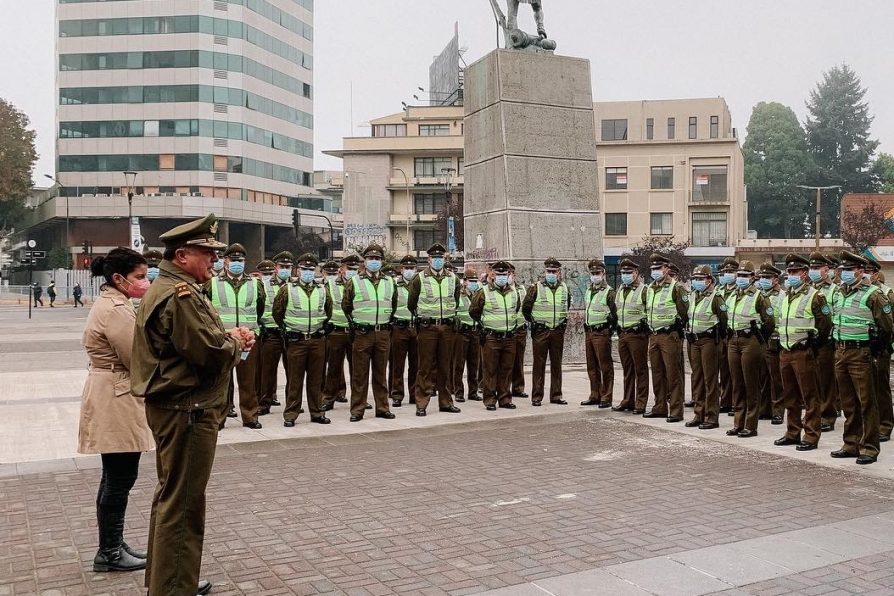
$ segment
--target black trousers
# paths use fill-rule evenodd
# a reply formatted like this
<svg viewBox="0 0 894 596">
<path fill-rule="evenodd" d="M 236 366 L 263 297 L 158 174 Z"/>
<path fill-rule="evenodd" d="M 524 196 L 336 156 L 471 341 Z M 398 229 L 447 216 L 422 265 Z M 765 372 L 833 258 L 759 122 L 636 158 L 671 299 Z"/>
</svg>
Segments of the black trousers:
<svg viewBox="0 0 894 596">
<path fill-rule="evenodd" d="M 122 453 L 107 453 L 101 454 L 102 466 L 102 474 L 96 500 L 97 519 L 100 535 L 100 548 L 117 548 L 120 544 L 104 544 L 111 537 L 103 534 L 103 524 L 111 517 L 120 516 L 122 519 L 128 503 L 129 494 L 137 479 L 139 471 L 141 452 L 126 452 Z M 114 541 L 122 540 L 123 536 L 114 536 Z"/>
</svg>

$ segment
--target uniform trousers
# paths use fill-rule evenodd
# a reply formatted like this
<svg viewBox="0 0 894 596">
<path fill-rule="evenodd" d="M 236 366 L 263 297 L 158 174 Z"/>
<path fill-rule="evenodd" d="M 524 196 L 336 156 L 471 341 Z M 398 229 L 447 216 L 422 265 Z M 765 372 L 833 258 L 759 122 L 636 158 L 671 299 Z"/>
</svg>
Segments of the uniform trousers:
<svg viewBox="0 0 894 596">
<path fill-rule="evenodd" d="M 710 336 L 698 338 L 688 342 L 691 371 L 691 391 L 694 404 L 694 415 L 696 420 L 706 424 L 718 424 L 719 408 L 719 381 L 718 372 L 722 350 L 721 346 L 712 333 Z"/>
<path fill-rule="evenodd" d="M 286 376 L 287 380 L 286 390 L 288 394 L 288 377 L 287 360 L 285 356 L 285 350 L 282 336 L 278 330 L 262 332 L 258 342 L 260 346 L 260 359 L 258 367 L 258 396 L 259 408 L 263 411 L 269 411 L 277 397 L 279 364 L 282 359 L 287 372 Z"/>
<path fill-rule="evenodd" d="M 293 421 L 298 417 L 302 404 L 304 387 L 306 383 L 308 410 L 312 419 L 324 416 L 321 387 L 326 355 L 326 338 L 322 336 L 298 340 L 287 340 L 286 346 L 288 383 L 287 387 L 286 404 L 283 416 L 285 421 Z"/>
<path fill-rule="evenodd" d="M 665 416 L 682 417 L 684 412 L 683 389 L 682 339 L 676 331 L 652 334 L 649 339 L 649 358 L 652 374 L 652 382 L 655 398 L 652 410 L 654 414 Z"/>
<path fill-rule="evenodd" d="M 484 366 L 483 382 L 484 390 L 483 401 L 485 406 L 498 405 L 506 405 L 512 403 L 512 396 L 510 391 L 513 367 L 516 355 L 517 340 L 511 333 L 507 338 L 491 335 L 486 335 L 482 348 L 482 358 Z"/>
<path fill-rule="evenodd" d="M 836 352 L 834 371 L 837 380 L 844 417 L 843 442 L 842 450 L 855 455 L 865 455 L 877 457 L 880 449 L 879 413 L 874 392 L 875 377 L 871 367 L 872 357 L 868 348 L 849 349 L 839 348 Z"/>
<path fill-rule="evenodd" d="M 783 390 L 783 401 L 786 412 L 787 431 L 785 437 L 794 440 L 801 440 L 806 443 L 817 444 L 820 437 L 821 406 L 816 367 L 817 363 L 815 355 L 811 349 L 802 348 L 794 350 L 781 350 L 780 355 L 780 372 Z M 802 422 L 802 412 L 804 417 Z"/>
<path fill-rule="evenodd" d="M 725 337 L 721 339 L 720 348 L 720 358 L 719 375 L 720 383 L 719 387 L 720 391 L 720 408 L 729 408 L 733 406 L 734 400 L 734 392 L 728 356 L 729 344 L 730 340 Z"/>
<path fill-rule="evenodd" d="M 354 416 L 363 416 L 368 402 L 368 395 L 370 384 L 370 373 L 372 378 L 372 388 L 375 404 L 375 414 L 379 415 L 389 411 L 387 376 L 387 369 L 390 352 L 390 330 L 380 329 L 362 333 L 358 330 L 354 337 L 352 349 L 351 396 L 350 412 Z"/>
<path fill-rule="evenodd" d="M 881 435 L 889 437 L 894 429 L 894 405 L 892 405 L 892 394 L 890 381 L 891 359 L 891 352 L 885 352 L 873 357 L 875 376 L 874 392 L 878 406 L 878 413 L 880 426 L 879 431 Z"/>
<path fill-rule="evenodd" d="M 585 355 L 590 388 L 589 400 L 611 405 L 613 400 L 614 368 L 612 357 L 612 331 L 607 329 L 602 331 L 591 330 L 585 332 Z"/>
<path fill-rule="evenodd" d="M 784 413 L 782 382 L 779 365 L 779 341 L 770 339 L 764 353 L 764 365 L 761 371 L 761 417 L 783 417 Z"/>
<path fill-rule="evenodd" d="M 329 407 L 336 401 L 344 401 L 346 394 L 346 385 L 344 369 L 344 365 L 346 358 L 349 366 L 349 372 L 353 370 L 352 348 L 351 337 L 348 331 L 343 328 L 336 327 L 327 337 L 327 348 L 326 377 L 324 385 L 323 398 L 324 406 Z"/>
<path fill-rule="evenodd" d="M 219 421 L 226 415 L 225 406 L 215 409 L 185 411 L 156 407 L 147 401 L 145 409 L 147 421 L 156 442 L 156 463 L 158 482 L 151 508 L 145 582 L 149 596 L 194 595 L 197 589 L 201 564 L 205 524 L 205 491 L 212 469 L 216 448 Z"/>
<path fill-rule="evenodd" d="M 817 372 L 820 391 L 821 409 L 821 424 L 834 425 L 838 415 L 838 396 L 835 371 L 836 351 L 834 346 L 830 340 L 817 351 Z"/>
<path fill-rule="evenodd" d="M 257 341 L 251 349 L 247 358 L 239 362 L 235 369 L 236 381 L 239 393 L 239 405 L 243 424 L 257 421 L 259 412 L 257 377 L 258 373 L 258 367 L 261 357 L 261 344 Z"/>
<path fill-rule="evenodd" d="M 479 383 L 481 348 L 479 334 L 475 327 L 461 328 L 454 332 L 454 347 L 452 361 L 452 377 L 449 389 L 454 396 L 461 397 L 465 396 L 463 378 L 463 373 L 465 368 L 469 396 L 475 397 L 478 391 Z"/>
<path fill-rule="evenodd" d="M 564 325 L 554 329 L 540 329 L 532 332 L 533 352 L 533 365 L 531 399 L 533 403 L 541 403 L 545 394 L 545 378 L 547 357 L 550 364 L 550 401 L 554 402 L 562 399 L 562 362 L 564 349 L 565 331 Z"/>
<path fill-rule="evenodd" d="M 408 324 L 404 326 L 395 325 L 392 330 L 391 339 L 391 348 L 389 366 L 389 395 L 393 400 L 402 401 L 405 396 L 404 372 L 407 368 L 407 376 L 406 393 L 409 397 L 414 398 L 416 387 L 419 361 L 416 329 Z"/>
<path fill-rule="evenodd" d="M 761 395 L 761 372 L 765 364 L 765 346 L 761 343 L 756 335 L 734 337 L 728 340 L 728 367 L 733 390 L 734 428 L 741 430 L 757 430 Z"/>
<path fill-rule="evenodd" d="M 618 346 L 619 358 L 622 364 L 623 374 L 624 395 L 620 407 L 631 408 L 644 411 L 647 405 L 649 388 L 649 369 L 648 354 L 649 336 L 645 333 L 634 331 L 620 331 Z"/>
<path fill-rule="evenodd" d="M 511 374 L 511 394 L 514 396 L 521 396 L 525 391 L 524 363 L 527 343 L 527 325 L 522 325 L 515 331 L 514 336 L 515 342 L 514 357 Z"/>
<path fill-rule="evenodd" d="M 454 329 L 452 325 L 444 324 L 421 324 L 417 330 L 417 336 L 419 367 L 416 384 L 416 409 L 426 409 L 432 397 L 437 395 L 439 408 L 448 408 L 453 406 L 453 396 L 448 388 L 452 374 L 452 360 L 454 344 Z"/>
</svg>

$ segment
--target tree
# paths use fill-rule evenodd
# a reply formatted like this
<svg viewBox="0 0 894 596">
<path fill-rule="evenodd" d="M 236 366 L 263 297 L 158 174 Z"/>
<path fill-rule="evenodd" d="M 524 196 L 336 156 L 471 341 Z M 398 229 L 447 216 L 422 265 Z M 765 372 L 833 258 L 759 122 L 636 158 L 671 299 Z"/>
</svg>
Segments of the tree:
<svg viewBox="0 0 894 596">
<path fill-rule="evenodd" d="M 56 247 L 49 250 L 47 254 L 47 263 L 50 269 L 69 269 L 71 266 L 70 256 L 68 250 L 64 247 Z"/>
<path fill-rule="evenodd" d="M 878 185 L 879 191 L 885 193 L 894 193 L 894 155 L 882 152 L 878 156 L 873 164 L 872 171 Z"/>
<path fill-rule="evenodd" d="M 892 231 L 890 221 L 886 215 L 886 210 L 880 202 L 873 200 L 863 205 L 861 210 L 846 210 L 842 217 L 841 224 L 841 236 L 844 243 L 854 249 L 857 253 L 861 253 L 871 246 L 876 246 L 880 240 L 891 235 Z"/>
<path fill-rule="evenodd" d="M 844 63 L 824 73 L 823 78 L 811 92 L 806 105 L 809 111 L 806 126 L 808 146 L 817 168 L 818 185 L 839 185 L 843 188 L 838 192 L 827 191 L 823 198 L 822 230 L 835 235 L 839 234 L 840 201 L 844 193 L 854 192 L 859 193 L 876 192 L 876 183 L 870 167 L 872 156 L 880 143 L 870 138 L 870 128 L 873 118 L 864 99 L 866 91 L 856 73 Z"/>
<path fill-rule="evenodd" d="M 790 238 L 802 235 L 797 232 L 800 223 L 811 208 L 810 195 L 795 185 L 803 184 L 812 176 L 813 164 L 809 153 L 805 134 L 792 108 L 778 103 L 759 102 L 754 108 L 747 128 L 747 138 L 743 146 L 745 165 L 745 180 L 748 190 L 748 210 L 749 224 L 764 238 Z"/>
<path fill-rule="evenodd" d="M 24 201 L 32 188 L 32 173 L 37 154 L 34 144 L 36 133 L 28 128 L 30 122 L 27 116 L 8 102 L 0 98 L 0 236 L 15 225 L 25 212 Z"/>
<path fill-rule="evenodd" d="M 627 253 L 622 255 L 636 262 L 642 272 L 648 272 L 650 265 L 650 256 L 654 253 L 659 253 L 666 257 L 679 268 L 683 277 L 688 277 L 693 268 L 693 262 L 684 254 L 691 244 L 687 242 L 676 242 L 673 236 L 644 236 L 641 242 L 635 246 Z"/>
</svg>

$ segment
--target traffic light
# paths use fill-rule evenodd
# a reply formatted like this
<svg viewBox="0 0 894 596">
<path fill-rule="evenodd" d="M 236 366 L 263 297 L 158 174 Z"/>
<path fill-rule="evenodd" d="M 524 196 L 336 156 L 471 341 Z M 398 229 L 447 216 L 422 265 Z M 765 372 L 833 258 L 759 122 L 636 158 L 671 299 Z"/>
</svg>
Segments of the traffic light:
<svg viewBox="0 0 894 596">
<path fill-rule="evenodd" d="M 88 241 L 84 240 L 82 247 L 82 254 L 86 255 L 89 254 L 89 245 Z"/>
<path fill-rule="evenodd" d="M 293 227 L 297 229 L 298 228 L 300 227 L 300 212 L 296 209 L 294 209 L 292 215 L 292 221 Z"/>
<path fill-rule="evenodd" d="M 84 267 L 85 270 L 90 270 L 91 266 L 91 258 L 88 256 L 83 259 Z"/>
</svg>

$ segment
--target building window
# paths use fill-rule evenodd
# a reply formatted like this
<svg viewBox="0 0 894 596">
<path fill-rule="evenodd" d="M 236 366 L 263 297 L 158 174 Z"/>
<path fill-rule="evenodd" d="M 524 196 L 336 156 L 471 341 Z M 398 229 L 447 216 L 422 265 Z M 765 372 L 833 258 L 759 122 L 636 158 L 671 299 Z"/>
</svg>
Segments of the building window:
<svg viewBox="0 0 894 596">
<path fill-rule="evenodd" d="M 651 168 L 651 189 L 655 190 L 672 189 L 673 187 L 673 166 L 659 166 Z"/>
<path fill-rule="evenodd" d="M 654 140 L 654 118 L 648 118 L 646 121 L 646 140 Z"/>
<path fill-rule="evenodd" d="M 437 125 L 419 125 L 419 136 L 446 136 L 450 135 L 450 124 L 439 124 Z"/>
<path fill-rule="evenodd" d="M 459 175 L 464 175 L 464 157 L 460 157 L 459 159 L 458 157 L 458 164 L 457 171 Z"/>
<path fill-rule="evenodd" d="M 710 121 L 710 138 L 715 139 L 719 137 L 719 116 L 711 116 Z"/>
<path fill-rule="evenodd" d="M 699 203 L 728 203 L 727 177 L 727 166 L 694 166 L 693 173 L 692 202 Z"/>
<path fill-rule="evenodd" d="M 427 251 L 435 242 L 435 230 L 414 230 L 414 251 Z"/>
<path fill-rule="evenodd" d="M 442 176 L 442 169 L 449 169 L 453 167 L 452 158 L 446 157 L 426 157 L 422 158 L 415 158 L 415 177 L 435 177 Z"/>
<path fill-rule="evenodd" d="M 606 190 L 627 190 L 627 168 L 606 168 Z"/>
<path fill-rule="evenodd" d="M 627 236 L 627 213 L 606 213 L 605 218 L 605 235 L 610 236 Z"/>
<path fill-rule="evenodd" d="M 386 124 L 384 125 L 374 125 L 372 128 L 372 137 L 403 137 L 407 136 L 407 124 Z"/>
<path fill-rule="evenodd" d="M 446 202 L 446 196 L 442 193 L 418 193 L 414 195 L 414 213 L 422 215 L 431 215 L 436 214 L 442 211 Z"/>
<path fill-rule="evenodd" d="M 727 214 L 724 212 L 692 212 L 692 235 L 691 242 L 693 246 L 702 247 L 728 246 L 727 229 Z"/>
<path fill-rule="evenodd" d="M 650 235 L 673 235 L 673 213 L 669 212 L 660 212 L 658 213 L 650 213 Z"/>
<path fill-rule="evenodd" d="M 602 120 L 602 140 L 606 141 L 627 140 L 627 119 L 610 119 L 608 120 Z"/>
<path fill-rule="evenodd" d="M 669 141 L 675 139 L 675 117 L 669 117 L 667 121 L 667 137 Z"/>
<path fill-rule="evenodd" d="M 697 117 L 689 117 L 689 139 L 696 139 L 697 137 L 698 126 L 697 125 Z"/>
</svg>

